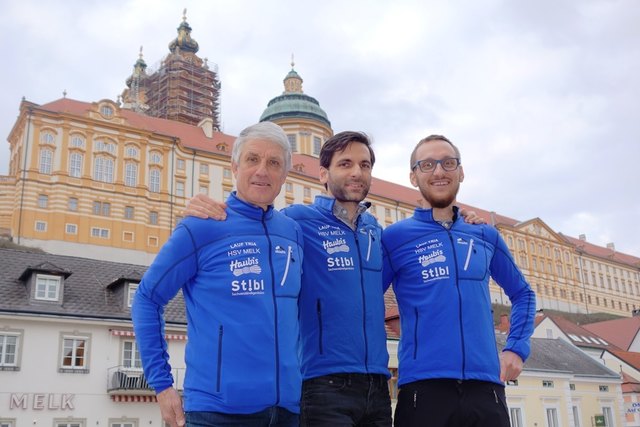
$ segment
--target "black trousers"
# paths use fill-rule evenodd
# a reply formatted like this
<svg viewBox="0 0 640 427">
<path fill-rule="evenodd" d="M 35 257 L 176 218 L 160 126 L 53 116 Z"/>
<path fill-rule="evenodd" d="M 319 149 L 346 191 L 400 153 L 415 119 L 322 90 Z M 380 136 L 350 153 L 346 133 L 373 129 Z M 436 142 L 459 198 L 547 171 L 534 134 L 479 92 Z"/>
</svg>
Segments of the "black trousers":
<svg viewBox="0 0 640 427">
<path fill-rule="evenodd" d="M 432 379 L 413 382 L 403 385 L 399 391 L 394 420 L 394 427 L 509 427 L 510 423 L 504 387 L 496 383 L 471 380 L 464 381 L 449 379 Z"/>
</svg>

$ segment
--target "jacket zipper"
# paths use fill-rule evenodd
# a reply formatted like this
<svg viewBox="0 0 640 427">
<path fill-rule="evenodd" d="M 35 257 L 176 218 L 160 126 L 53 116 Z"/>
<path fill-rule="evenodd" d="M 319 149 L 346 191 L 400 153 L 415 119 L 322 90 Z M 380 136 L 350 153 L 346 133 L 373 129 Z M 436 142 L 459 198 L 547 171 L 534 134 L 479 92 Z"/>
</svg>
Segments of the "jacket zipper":
<svg viewBox="0 0 640 427">
<path fill-rule="evenodd" d="M 269 252 L 269 262 L 271 278 L 271 289 L 274 312 L 274 316 L 275 362 L 275 377 L 276 399 L 275 403 L 276 407 L 280 400 L 280 377 L 279 354 L 278 314 L 278 309 L 275 288 L 275 283 L 274 268 L 272 252 L 273 247 L 267 226 L 265 218 L 267 211 L 263 211 L 262 218 L 262 223 L 268 243 Z"/>
<path fill-rule="evenodd" d="M 370 259 L 371 250 L 372 242 L 372 232 L 373 231 L 369 230 L 368 235 L 368 246 L 366 259 L 367 263 Z"/>
<path fill-rule="evenodd" d="M 321 302 L 319 298 L 317 301 L 317 315 L 318 319 L 319 337 L 319 353 L 323 355 L 323 330 L 322 315 Z"/>
<path fill-rule="evenodd" d="M 219 326 L 218 341 L 218 352 L 217 369 L 216 392 L 220 392 L 221 377 L 222 359 L 222 353 L 223 331 L 223 326 L 221 325 Z"/>
<path fill-rule="evenodd" d="M 465 262 L 464 267 L 464 271 L 467 271 L 470 261 L 470 259 L 473 247 L 474 240 L 472 239 L 470 239 L 469 245 Z"/>
<path fill-rule="evenodd" d="M 418 322 L 419 318 L 418 309 L 417 307 L 414 308 L 415 314 L 414 337 L 414 352 L 413 356 L 414 360 L 417 359 L 418 343 Z M 415 400 L 415 395 L 414 398 Z"/>
<path fill-rule="evenodd" d="M 280 284 L 280 286 L 284 286 L 285 282 L 287 278 L 290 265 L 292 249 L 292 247 L 288 245 L 287 258 L 284 274 Z"/>
<path fill-rule="evenodd" d="M 454 241 L 450 229 L 445 229 L 448 235 L 451 245 L 454 260 L 455 274 L 455 283 L 458 295 L 458 304 L 459 314 L 458 312 L 459 322 L 460 335 L 461 347 L 462 361 L 461 372 L 461 378 L 466 380 L 465 370 L 466 372 L 466 362 L 465 345 L 463 325 L 462 312 L 462 298 L 460 290 L 459 278 L 458 265 L 457 255 Z M 473 245 L 469 244 L 470 248 Z M 456 224 L 454 223 L 451 228 Z"/>
<path fill-rule="evenodd" d="M 357 233 L 358 228 L 358 224 L 356 224 L 356 230 L 353 230 L 355 240 L 358 252 L 358 263 L 360 276 L 360 280 L 362 300 L 362 318 L 363 332 L 365 352 L 364 357 L 365 369 L 367 373 L 369 371 L 368 366 L 368 343 L 366 323 L 366 315 L 367 311 L 366 302 L 366 295 L 364 283 L 363 271 L 360 245 Z M 356 222 L 359 223 L 360 219 Z M 369 234 L 369 240 L 371 237 Z"/>
</svg>

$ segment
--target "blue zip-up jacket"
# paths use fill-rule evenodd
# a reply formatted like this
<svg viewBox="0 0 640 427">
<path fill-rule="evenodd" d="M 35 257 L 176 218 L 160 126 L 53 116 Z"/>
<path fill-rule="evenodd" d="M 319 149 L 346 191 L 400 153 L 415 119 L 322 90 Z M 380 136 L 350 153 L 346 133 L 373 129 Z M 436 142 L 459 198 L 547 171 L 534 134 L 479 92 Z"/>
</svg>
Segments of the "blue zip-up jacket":
<svg viewBox="0 0 640 427">
<path fill-rule="evenodd" d="M 400 312 L 401 334 L 399 349 L 399 385 L 421 380 L 439 378 L 488 381 L 501 384 L 499 355 L 496 343 L 489 286 L 490 276 L 501 286 L 511 302 L 511 327 L 504 350 L 515 352 L 525 361 L 530 353 L 530 337 L 533 332 L 535 309 L 535 294 L 516 265 L 506 245 L 496 229 L 492 226 L 466 224 L 454 208 L 455 220 L 449 231 L 433 219 L 432 210 L 417 208 L 412 217 L 389 226 L 383 232 L 383 246 L 385 253 L 385 283 L 392 281 Z"/>
<path fill-rule="evenodd" d="M 296 220 L 302 229 L 305 243 L 305 253 L 300 297 L 301 359 L 303 379 L 338 373 L 364 373 L 389 375 L 384 320 L 385 311 L 383 295 L 382 272 L 381 229 L 374 216 L 362 212 L 357 221 L 355 232 L 333 214 L 335 199 L 324 196 L 317 196 L 312 206 L 295 205 L 282 209 L 284 214 Z"/>
<path fill-rule="evenodd" d="M 145 274 L 135 295 L 132 311 L 135 333 L 147 381 L 158 393 L 173 385 L 164 333 L 163 308 L 181 289 L 183 293 L 187 312 L 186 375 L 184 382 L 184 411 L 210 411 L 228 413 L 254 413 L 272 406 L 280 406 L 299 414 L 301 379 L 297 347 L 299 335 L 298 302 L 303 254 L 303 243 L 300 228 L 296 223 L 271 207 L 265 211 L 242 201 L 233 194 L 227 200 L 227 220 L 223 222 L 188 217 L 182 220 Z"/>
</svg>

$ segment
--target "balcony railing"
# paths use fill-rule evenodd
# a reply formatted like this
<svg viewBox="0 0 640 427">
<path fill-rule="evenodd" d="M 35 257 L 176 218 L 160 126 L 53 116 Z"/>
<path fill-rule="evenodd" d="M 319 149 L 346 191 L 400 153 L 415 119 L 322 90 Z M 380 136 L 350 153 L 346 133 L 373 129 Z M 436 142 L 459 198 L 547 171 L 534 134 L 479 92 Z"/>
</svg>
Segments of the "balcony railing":
<svg viewBox="0 0 640 427">
<path fill-rule="evenodd" d="M 139 369 L 119 365 L 108 369 L 107 376 L 107 393 L 112 394 L 141 395 L 150 395 L 154 394 L 154 390 L 147 382 L 143 372 Z M 185 368 L 171 369 L 174 377 L 174 386 L 179 390 L 183 389 L 184 374 Z"/>
</svg>

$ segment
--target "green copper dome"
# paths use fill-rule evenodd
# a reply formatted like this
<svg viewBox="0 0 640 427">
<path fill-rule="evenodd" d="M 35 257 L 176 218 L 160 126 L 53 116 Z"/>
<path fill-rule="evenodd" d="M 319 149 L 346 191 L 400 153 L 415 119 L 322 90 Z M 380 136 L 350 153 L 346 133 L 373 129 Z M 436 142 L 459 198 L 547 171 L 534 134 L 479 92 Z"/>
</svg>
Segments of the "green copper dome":
<svg viewBox="0 0 640 427">
<path fill-rule="evenodd" d="M 303 118 L 315 120 L 327 125 L 330 129 L 331 125 L 326 113 L 320 106 L 318 101 L 314 98 L 303 93 L 302 88 L 302 84 L 303 80 L 293 68 L 293 61 L 292 68 L 283 80 L 285 89 L 282 95 L 276 97 L 270 100 L 267 107 L 260 117 L 260 121 L 272 121 L 281 118 Z"/>
<path fill-rule="evenodd" d="M 272 121 L 279 118 L 307 118 L 319 121 L 331 127 L 330 122 L 326 113 L 319 105 L 318 101 L 314 98 L 305 94 L 299 93 L 286 93 L 272 99 L 260 117 L 260 121 Z"/>
</svg>

